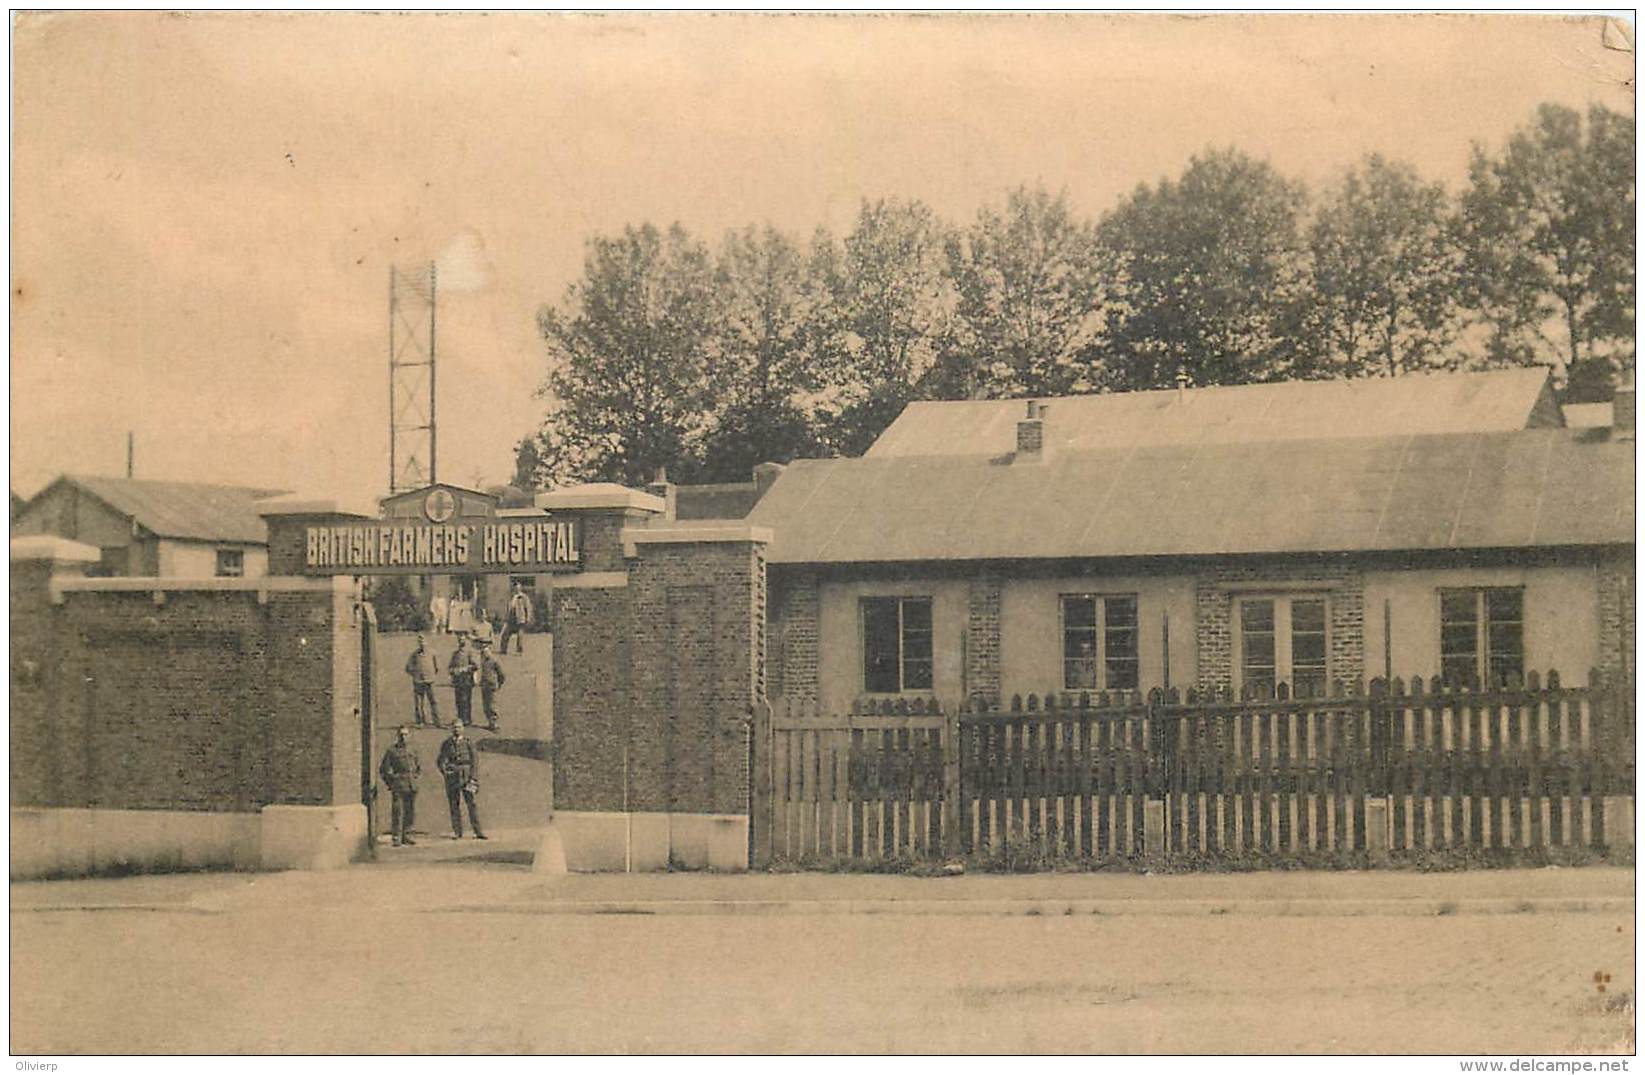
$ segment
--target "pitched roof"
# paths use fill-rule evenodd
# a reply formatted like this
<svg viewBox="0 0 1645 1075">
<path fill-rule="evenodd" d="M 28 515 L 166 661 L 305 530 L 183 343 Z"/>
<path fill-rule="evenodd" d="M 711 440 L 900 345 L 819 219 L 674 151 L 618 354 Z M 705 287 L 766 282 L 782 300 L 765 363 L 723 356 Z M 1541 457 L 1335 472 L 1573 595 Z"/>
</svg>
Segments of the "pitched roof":
<svg viewBox="0 0 1645 1075">
<path fill-rule="evenodd" d="M 256 511 L 256 501 L 283 493 L 284 491 L 211 484 L 124 479 L 95 476 L 66 475 L 58 481 L 71 482 L 157 536 L 178 539 L 262 544 L 267 542 L 266 525 Z"/>
<path fill-rule="evenodd" d="M 1004 463 L 979 456 L 890 456 L 792 462 L 746 520 L 776 530 L 769 556 L 773 564 L 1495 548 L 1633 543 L 1633 446 L 1585 431 L 1541 430 L 1203 444 L 1142 445 L 1063 453 L 1037 463 Z"/>
<path fill-rule="evenodd" d="M 1443 373 L 1326 381 L 1294 381 L 1234 386 L 1047 398 L 1044 441 L 1051 450 L 1080 450 L 1134 445 L 1219 444 L 1387 435 L 1504 431 L 1563 424 L 1544 367 L 1523 367 L 1475 373 Z M 995 455 L 1015 450 L 1016 422 L 1026 414 L 1023 400 L 919 401 L 911 402 L 866 452 L 866 456 Z"/>
</svg>

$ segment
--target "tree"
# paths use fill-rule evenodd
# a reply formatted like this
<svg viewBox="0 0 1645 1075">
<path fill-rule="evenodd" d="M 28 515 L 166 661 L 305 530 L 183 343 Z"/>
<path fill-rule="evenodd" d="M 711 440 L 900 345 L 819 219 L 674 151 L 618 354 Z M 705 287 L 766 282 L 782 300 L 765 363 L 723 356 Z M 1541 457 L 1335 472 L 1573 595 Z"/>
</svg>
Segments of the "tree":
<svg viewBox="0 0 1645 1075">
<path fill-rule="evenodd" d="M 1459 331 L 1455 298 L 1460 259 L 1450 230 L 1448 201 L 1443 185 L 1423 182 L 1411 167 L 1373 154 L 1348 172 L 1317 214 L 1310 230 L 1312 261 L 1312 332 L 1323 342 L 1325 370 L 1346 376 L 1389 375 L 1454 364 L 1445 350 Z"/>
<path fill-rule="evenodd" d="M 700 473 L 705 480 L 747 480 L 752 466 L 765 461 L 783 462 L 821 452 L 809 402 L 822 380 L 813 358 L 819 313 L 826 307 L 827 297 L 811 278 L 805 254 L 793 240 L 770 226 L 728 233 L 719 253 L 714 282 L 722 304 L 715 358 L 712 428 L 705 434 L 700 449 Z"/>
<path fill-rule="evenodd" d="M 944 274 L 942 260 L 943 227 L 929 208 L 917 201 L 863 201 L 853 231 L 840 243 L 820 232 L 813 244 L 811 271 L 828 296 L 827 307 L 819 312 L 816 357 L 825 380 L 819 404 L 821 438 L 832 453 L 859 455 L 914 396 L 916 385 L 934 363 L 953 308 L 952 289 Z"/>
<path fill-rule="evenodd" d="M 1634 136 L 1632 120 L 1596 104 L 1588 110 L 1586 126 L 1580 113 L 1561 105 L 1543 104 L 1531 125 L 1514 133 L 1500 155 L 1493 157 L 1476 144 L 1470 166 L 1470 185 L 1462 201 L 1461 224 L 1465 245 L 1466 295 L 1489 331 L 1487 358 L 1496 364 L 1556 360 L 1569 373 L 1590 362 L 1631 370 L 1634 358 Z"/>
<path fill-rule="evenodd" d="M 1274 379 L 1310 369 L 1310 359 L 1300 327 L 1306 284 L 1306 258 L 1299 225 L 1305 192 L 1265 164 L 1229 148 L 1193 158 L 1181 178 L 1140 187 L 1097 225 L 1100 250 L 1109 283 L 1105 297 L 1104 387 L 1129 391 L 1169 386 L 1180 368 L 1197 384 L 1230 384 Z"/>
<path fill-rule="evenodd" d="M 946 237 L 946 267 L 957 294 L 953 332 L 926 385 L 926 393 L 941 398 L 1007 397 L 1025 394 L 1050 395 L 1089 389 L 1095 384 L 1090 366 L 1094 341 L 1100 328 L 1100 279 L 1093 226 L 1073 216 L 1064 193 L 1053 196 L 1043 189 L 1021 187 L 1009 193 L 1004 212 L 985 206 L 969 228 Z"/>
<path fill-rule="evenodd" d="M 676 224 L 664 232 L 649 224 L 628 227 L 617 237 L 595 237 L 589 241 L 582 279 L 567 290 L 563 311 L 547 305 L 538 313 L 539 327 L 549 352 L 550 371 L 538 395 L 550 400 L 550 411 L 536 439 L 537 481 L 610 480 L 638 486 L 650 481 L 660 466 L 690 472 L 694 442 L 704 434 L 715 389 L 710 378 L 720 305 L 710 252 Z"/>
</svg>

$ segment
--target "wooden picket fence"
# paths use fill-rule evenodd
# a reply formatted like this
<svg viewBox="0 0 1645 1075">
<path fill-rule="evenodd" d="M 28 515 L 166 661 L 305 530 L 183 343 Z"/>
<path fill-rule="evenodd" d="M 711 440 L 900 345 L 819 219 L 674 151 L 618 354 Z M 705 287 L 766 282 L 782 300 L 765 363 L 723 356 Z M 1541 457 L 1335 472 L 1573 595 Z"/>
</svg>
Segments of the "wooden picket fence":
<svg viewBox="0 0 1645 1075">
<path fill-rule="evenodd" d="M 755 786 L 768 789 L 763 806 L 756 804 L 755 830 L 767 833 L 766 857 L 792 860 L 877 859 L 939 857 L 943 851 L 941 807 L 944 782 L 944 754 L 949 722 L 936 705 L 922 702 L 859 708 L 849 715 L 831 716 L 803 703 L 788 703 L 771 712 L 765 757 L 756 754 Z"/>
<path fill-rule="evenodd" d="M 800 703 L 779 706 L 756 736 L 755 861 L 948 857 L 973 854 L 1111 861 L 1163 856 L 1184 862 L 1241 856 L 1337 862 L 1375 853 L 1415 854 L 1610 846 L 1632 836 L 1606 833 L 1605 798 L 1634 795 L 1632 690 L 1592 673 L 1585 687 L 1565 687 L 1555 672 L 1543 679 L 1532 673 L 1524 682 L 1482 691 L 1396 680 L 1350 694 L 1339 685 L 1329 698 L 1290 699 L 1282 687 L 1271 700 L 1234 701 L 1225 694 L 1167 691 L 1016 697 L 1006 706 L 978 704 L 944 715 L 935 703 L 878 703 L 835 717 Z"/>
</svg>

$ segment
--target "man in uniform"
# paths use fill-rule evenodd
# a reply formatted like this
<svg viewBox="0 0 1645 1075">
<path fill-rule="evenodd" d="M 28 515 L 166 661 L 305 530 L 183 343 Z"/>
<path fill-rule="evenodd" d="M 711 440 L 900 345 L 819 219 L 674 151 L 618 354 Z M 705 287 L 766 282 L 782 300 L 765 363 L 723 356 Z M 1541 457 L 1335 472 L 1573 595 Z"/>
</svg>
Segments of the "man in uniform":
<svg viewBox="0 0 1645 1075">
<path fill-rule="evenodd" d="M 408 741 L 408 729 L 402 726 L 397 730 L 396 741 L 384 754 L 379 767 L 380 778 L 392 793 L 391 823 L 393 846 L 416 844 L 409 834 L 414 821 L 415 781 L 420 772 L 420 760 Z"/>
<path fill-rule="evenodd" d="M 448 671 L 454 691 L 457 715 L 456 724 L 466 726 L 472 723 L 471 707 L 473 687 L 477 676 L 478 666 L 472 652 L 467 646 L 466 636 L 459 634 L 456 648 L 448 663 Z"/>
<path fill-rule="evenodd" d="M 532 611 L 531 601 L 520 584 L 516 582 L 508 606 L 506 622 L 501 635 L 499 646 L 501 652 L 505 653 L 511 637 L 515 639 L 517 653 L 523 654 L 523 633 L 525 625 L 531 621 Z"/>
<path fill-rule="evenodd" d="M 487 641 L 481 640 L 479 644 L 479 681 L 482 697 L 483 708 L 488 730 L 494 732 L 498 730 L 497 715 L 494 702 L 496 693 L 506 681 L 506 675 Z"/>
<path fill-rule="evenodd" d="M 417 638 L 416 647 L 409 657 L 405 669 L 412 681 L 415 725 L 422 726 L 425 722 L 425 708 L 433 726 L 439 727 L 440 723 L 433 688 L 436 668 L 433 656 L 427 649 L 424 638 L 420 633 Z"/>
<path fill-rule="evenodd" d="M 475 796 L 478 790 L 477 771 L 477 752 L 473 743 L 464 736 L 462 721 L 452 724 L 450 737 L 442 744 L 437 760 L 437 767 L 444 777 L 454 837 L 461 840 L 463 834 L 462 803 L 466 801 L 470 821 L 477 839 L 487 839 L 481 828 L 476 809 Z"/>
</svg>

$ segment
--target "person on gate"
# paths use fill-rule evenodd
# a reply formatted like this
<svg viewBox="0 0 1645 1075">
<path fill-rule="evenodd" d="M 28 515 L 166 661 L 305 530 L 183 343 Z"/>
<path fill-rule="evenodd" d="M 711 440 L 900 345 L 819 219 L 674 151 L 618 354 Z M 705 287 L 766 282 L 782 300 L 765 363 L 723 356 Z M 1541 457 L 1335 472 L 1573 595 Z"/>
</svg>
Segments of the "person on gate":
<svg viewBox="0 0 1645 1075">
<path fill-rule="evenodd" d="M 506 653 L 508 644 L 511 637 L 515 639 L 517 653 L 523 654 L 523 633 L 525 625 L 531 621 L 532 613 L 531 601 L 520 583 L 516 583 L 508 607 L 506 623 L 501 635 L 499 648 L 501 653 Z"/>
<path fill-rule="evenodd" d="M 495 694 L 506 683 L 506 675 L 487 641 L 482 639 L 479 643 L 479 682 L 481 690 L 483 708 L 488 730 L 494 732 L 498 730 L 497 716 L 495 708 Z"/>
<path fill-rule="evenodd" d="M 379 767 L 380 778 L 392 793 L 391 821 L 392 841 L 394 846 L 415 845 L 409 833 L 414 823 L 415 783 L 420 773 L 420 761 L 409 742 L 409 730 L 403 726 L 397 730 L 395 743 L 385 752 Z"/>
<path fill-rule="evenodd" d="M 433 655 L 427 649 L 424 636 L 419 633 L 414 651 L 409 655 L 405 670 L 412 681 L 414 713 L 414 721 L 417 726 L 423 726 L 425 722 L 425 707 L 431 724 L 435 727 L 440 726 L 433 686 L 436 674 L 436 667 Z"/>
<path fill-rule="evenodd" d="M 443 595 L 437 593 L 430 599 L 430 610 L 433 630 L 438 634 L 448 633 L 448 621 L 449 607 L 448 598 Z"/>
<path fill-rule="evenodd" d="M 464 736 L 462 722 L 456 722 L 452 725 L 450 737 L 442 744 L 437 760 L 437 767 L 444 777 L 454 839 L 461 839 L 463 835 L 462 804 L 466 801 L 470 823 L 477 839 L 487 839 L 478 820 L 475 798 L 479 787 L 477 777 L 477 751 L 473 743 Z"/>
<path fill-rule="evenodd" d="M 471 650 L 467 646 L 467 638 L 459 634 L 456 648 L 448 662 L 448 673 L 455 694 L 456 723 L 465 727 L 472 723 L 472 693 L 478 672 L 478 665 Z"/>
</svg>

